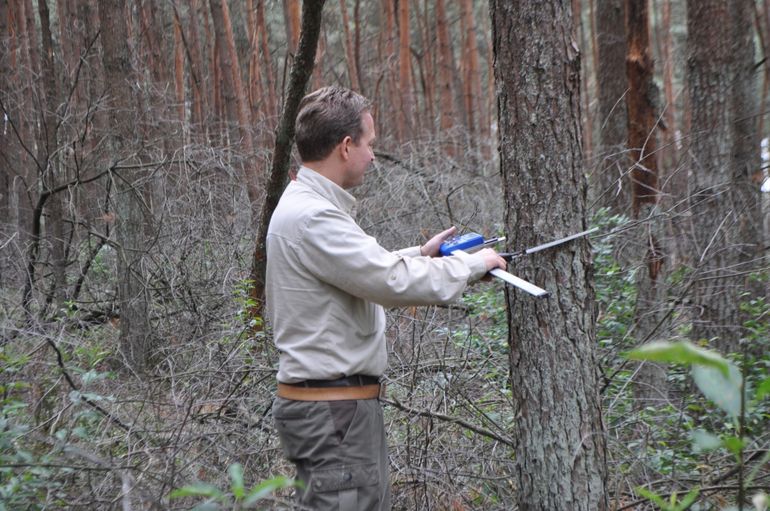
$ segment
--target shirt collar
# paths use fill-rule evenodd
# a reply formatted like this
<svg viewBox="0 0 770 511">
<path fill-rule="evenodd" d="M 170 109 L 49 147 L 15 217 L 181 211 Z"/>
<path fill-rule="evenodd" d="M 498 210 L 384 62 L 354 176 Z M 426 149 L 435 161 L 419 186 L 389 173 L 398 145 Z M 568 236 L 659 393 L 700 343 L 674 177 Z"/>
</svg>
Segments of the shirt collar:
<svg viewBox="0 0 770 511">
<path fill-rule="evenodd" d="M 303 166 L 301 166 L 297 174 L 297 182 L 304 184 L 320 195 L 328 200 L 341 210 L 351 216 L 357 200 L 352 195 L 332 181 L 313 170 Z"/>
</svg>

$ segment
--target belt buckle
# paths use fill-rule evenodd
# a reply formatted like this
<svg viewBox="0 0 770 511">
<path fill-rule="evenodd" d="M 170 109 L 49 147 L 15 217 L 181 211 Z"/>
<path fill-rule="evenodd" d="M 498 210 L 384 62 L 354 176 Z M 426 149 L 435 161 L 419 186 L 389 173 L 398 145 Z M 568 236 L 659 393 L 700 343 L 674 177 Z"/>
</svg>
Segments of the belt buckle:
<svg viewBox="0 0 770 511">
<path fill-rule="evenodd" d="M 378 399 L 383 401 L 386 397 L 386 385 L 385 381 L 380 381 L 379 384 L 379 390 Z"/>
</svg>

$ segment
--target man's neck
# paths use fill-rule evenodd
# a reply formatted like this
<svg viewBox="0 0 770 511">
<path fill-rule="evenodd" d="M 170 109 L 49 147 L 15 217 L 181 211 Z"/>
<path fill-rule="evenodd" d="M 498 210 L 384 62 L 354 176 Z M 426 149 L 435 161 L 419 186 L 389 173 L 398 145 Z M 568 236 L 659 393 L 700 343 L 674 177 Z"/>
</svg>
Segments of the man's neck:
<svg viewBox="0 0 770 511">
<path fill-rule="evenodd" d="M 340 171 L 340 167 L 338 163 L 327 160 L 321 160 L 323 161 L 309 162 L 303 162 L 302 165 L 307 168 L 323 176 L 341 187 L 342 187 L 342 177 Z"/>
</svg>

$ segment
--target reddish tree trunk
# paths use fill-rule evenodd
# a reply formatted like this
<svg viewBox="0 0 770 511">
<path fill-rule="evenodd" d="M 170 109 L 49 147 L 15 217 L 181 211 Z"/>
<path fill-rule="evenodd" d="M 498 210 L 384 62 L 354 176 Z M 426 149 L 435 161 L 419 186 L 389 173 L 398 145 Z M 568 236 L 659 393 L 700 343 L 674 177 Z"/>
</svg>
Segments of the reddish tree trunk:
<svg viewBox="0 0 770 511">
<path fill-rule="evenodd" d="M 346 4 L 346 0 L 340 0 L 340 8 L 341 12 L 344 37 L 344 46 L 346 55 L 347 65 L 351 88 L 356 91 L 361 91 L 361 87 L 358 74 L 358 69 L 353 41 L 350 30 L 350 23 Z"/>
<path fill-rule="evenodd" d="M 438 41 L 438 57 L 439 77 L 438 81 L 439 93 L 439 100 L 440 132 L 445 136 L 455 123 L 454 96 L 453 92 L 452 69 L 453 56 L 450 44 L 449 33 L 446 16 L 444 0 L 436 0 L 435 8 L 437 37 Z M 453 154 L 453 145 L 448 145 L 445 149 L 450 156 Z"/>
<path fill-rule="evenodd" d="M 661 240 L 663 236 L 663 222 L 656 210 L 659 201 L 657 156 L 656 152 L 657 116 L 655 97 L 657 93 L 654 83 L 654 70 L 651 55 L 648 0 L 629 0 L 626 7 L 627 55 L 627 74 L 629 91 L 627 95 L 629 151 L 634 166 L 631 172 L 632 184 L 632 212 L 635 219 L 650 218 L 639 227 L 636 238 L 639 248 L 635 253 L 646 254 L 640 264 L 648 270 L 637 274 L 637 298 L 635 316 L 637 342 L 653 340 L 654 333 L 663 316 L 665 293 L 665 284 L 662 273 L 664 258 Z M 643 363 L 634 380 L 635 405 L 641 409 L 662 404 L 667 396 L 665 371 L 653 363 Z"/>
<path fill-rule="evenodd" d="M 465 35 L 465 42 L 463 51 L 464 57 L 464 90 L 465 106 L 467 114 L 467 128 L 472 141 L 476 141 L 478 130 L 477 124 L 479 120 L 478 115 L 480 111 L 481 89 L 481 79 L 479 70 L 478 51 L 472 0 L 462 0 L 461 8 L 462 30 Z"/>
<path fill-rule="evenodd" d="M 182 39 L 181 24 L 178 18 L 174 16 L 174 50 L 175 88 L 177 107 L 177 117 L 184 127 L 185 121 L 185 97 L 184 74 L 184 47 Z"/>
<path fill-rule="evenodd" d="M 274 68 L 269 47 L 268 33 L 265 19 L 264 0 L 257 0 L 257 17 L 256 21 L 259 28 L 261 52 L 264 68 L 266 72 L 267 84 L 266 115 L 271 118 L 275 117 L 279 108 L 274 75 Z"/>
<path fill-rule="evenodd" d="M 399 49 L 398 55 L 399 69 L 399 109 L 397 119 L 397 137 L 400 143 L 404 141 L 411 135 L 411 127 L 410 116 L 413 111 L 413 90 L 411 70 L 409 1 L 399 1 L 398 7 Z"/>
<path fill-rule="evenodd" d="M 242 81 L 240 67 L 236 51 L 229 11 L 226 0 L 210 0 L 210 5 L 221 66 L 221 72 L 225 102 L 229 122 L 237 124 L 243 152 L 247 158 L 243 169 L 243 176 L 250 202 L 255 214 L 260 196 L 258 181 L 258 172 L 251 132 L 249 114 Z"/>
<path fill-rule="evenodd" d="M 287 36 L 287 40 L 289 43 L 289 50 L 291 54 L 295 54 L 297 50 L 297 47 L 300 35 L 300 21 L 301 4 L 300 0 L 284 0 L 284 8 Z"/>
</svg>

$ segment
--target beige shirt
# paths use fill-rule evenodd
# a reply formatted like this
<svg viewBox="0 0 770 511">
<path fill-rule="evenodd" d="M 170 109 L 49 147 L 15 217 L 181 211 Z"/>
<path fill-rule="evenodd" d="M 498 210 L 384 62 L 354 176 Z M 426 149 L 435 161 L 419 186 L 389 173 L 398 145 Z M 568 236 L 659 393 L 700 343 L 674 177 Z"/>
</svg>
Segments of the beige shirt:
<svg viewBox="0 0 770 511">
<path fill-rule="evenodd" d="M 351 215 L 356 199 L 336 184 L 312 170 L 303 166 L 284 192 L 271 219 L 267 237 L 266 293 L 268 316 L 280 354 L 278 380 L 287 384 L 308 379 L 333 379 L 356 374 L 381 376 L 387 367 L 384 306 L 442 304 L 458 300 L 469 281 L 481 278 L 486 272 L 484 259 L 476 253 L 433 258 L 420 256 L 420 247 L 413 247 L 393 253 L 385 249 L 359 227 Z"/>
</svg>

